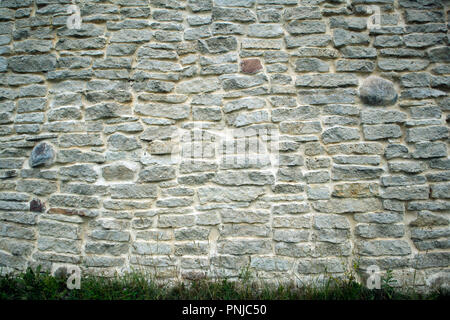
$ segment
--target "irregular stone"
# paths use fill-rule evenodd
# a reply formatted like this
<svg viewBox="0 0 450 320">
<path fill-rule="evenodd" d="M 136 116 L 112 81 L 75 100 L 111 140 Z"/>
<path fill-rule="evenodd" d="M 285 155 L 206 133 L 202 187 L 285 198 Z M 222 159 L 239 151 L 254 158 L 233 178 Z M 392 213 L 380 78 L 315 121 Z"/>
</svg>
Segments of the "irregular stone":
<svg viewBox="0 0 450 320">
<path fill-rule="evenodd" d="M 361 113 L 361 122 L 365 124 L 379 124 L 386 123 L 405 122 L 407 117 L 405 113 L 398 111 L 388 110 L 390 111 L 380 110 L 363 110 Z"/>
<path fill-rule="evenodd" d="M 310 206 L 306 203 L 297 203 L 295 204 L 284 204 L 276 205 L 272 207 L 272 214 L 282 214 L 280 215 L 287 214 L 293 214 L 306 213 L 310 211 Z"/>
<path fill-rule="evenodd" d="M 371 48 L 355 46 L 348 46 L 344 47 L 340 50 L 342 54 L 343 58 L 352 58 L 356 59 L 367 58 L 375 58 L 377 55 L 377 51 L 375 48 Z"/>
<path fill-rule="evenodd" d="M 440 157 L 444 157 L 447 155 L 447 151 L 446 144 L 437 142 L 436 143 L 426 142 L 422 142 L 420 143 L 416 143 L 415 146 L 416 150 L 412 153 L 413 158 L 424 159 Z"/>
<path fill-rule="evenodd" d="M 403 186 L 419 184 L 425 184 L 427 179 L 423 176 L 410 176 L 394 175 L 390 175 L 392 176 L 387 176 L 381 177 L 381 181 L 383 186 Z"/>
<path fill-rule="evenodd" d="M 98 185 L 92 185 L 81 183 L 63 183 L 60 188 L 61 192 L 71 194 L 88 195 L 92 196 L 93 195 L 107 195 L 108 191 L 106 186 Z"/>
<path fill-rule="evenodd" d="M 449 225 L 450 222 L 449 219 L 443 216 L 437 215 L 429 211 L 422 211 L 418 212 L 417 217 L 415 220 L 411 221 L 410 226 L 415 227 L 421 227 L 440 226 L 444 226 Z"/>
<path fill-rule="evenodd" d="M 406 141 L 409 142 L 433 141 L 435 140 L 446 139 L 448 138 L 448 128 L 443 126 L 425 126 L 427 127 L 422 127 L 410 128 L 406 130 Z"/>
<path fill-rule="evenodd" d="M 372 241 L 361 241 L 358 245 L 358 249 L 360 254 L 366 256 L 380 256 L 389 255 L 398 256 L 407 255 L 411 253 L 411 249 L 409 245 L 406 241 L 400 240 L 374 240 Z"/>
<path fill-rule="evenodd" d="M 139 43 L 148 42 L 152 38 L 153 34 L 152 32 L 148 30 L 128 29 L 125 29 L 114 32 L 113 32 L 111 37 L 110 42 L 115 43 L 115 42 L 126 43 Z"/>
<path fill-rule="evenodd" d="M 241 69 L 241 72 L 249 74 L 253 74 L 258 72 L 263 69 L 260 61 L 259 59 L 244 59 L 246 60 L 242 60 L 240 65 Z"/>
<path fill-rule="evenodd" d="M 176 177 L 176 173 L 174 168 L 170 166 L 153 165 L 153 166 L 146 167 L 146 168 L 140 171 L 139 176 L 139 182 L 156 182 L 174 179 Z"/>
<path fill-rule="evenodd" d="M 40 221 L 38 226 L 40 235 L 48 236 L 66 239 L 71 239 L 75 240 L 80 239 L 80 235 L 81 231 L 79 227 L 75 225 L 70 225 L 70 224 L 51 221 L 47 221 L 43 220 L 44 221 Z"/>
<path fill-rule="evenodd" d="M 212 13 L 212 17 L 213 21 L 220 20 L 224 21 L 241 22 L 256 22 L 256 17 L 252 10 L 244 8 L 231 8 L 217 7 L 213 7 Z"/>
<path fill-rule="evenodd" d="M 47 55 L 36 55 L 18 56 L 14 56 L 8 59 L 8 67 L 12 69 L 13 71 L 21 73 L 38 72 L 45 72 L 50 71 L 55 69 L 57 63 L 56 56 L 52 54 Z"/>
<path fill-rule="evenodd" d="M 156 201 L 156 206 L 161 207 L 173 208 L 178 207 L 187 207 L 192 205 L 193 201 L 191 198 L 183 198 L 175 197 L 177 198 L 172 198 L 160 199 Z"/>
<path fill-rule="evenodd" d="M 278 229 L 273 231 L 273 240 L 276 241 L 280 242 L 294 243 L 303 241 L 307 241 L 309 237 L 309 231 L 307 230 L 296 229 L 294 230 L 282 230 Z"/>
<path fill-rule="evenodd" d="M 160 61 L 152 59 L 143 59 L 137 64 L 136 68 L 139 69 L 150 71 L 161 72 L 178 72 L 182 71 L 182 68 L 180 64 L 172 62 L 166 61 Z"/>
<path fill-rule="evenodd" d="M 216 37 L 212 37 L 205 40 L 199 40 L 200 51 L 206 53 L 216 54 L 220 53 L 224 53 L 238 49 L 237 48 L 237 41 L 235 37 L 227 36 L 218 36 Z"/>
<path fill-rule="evenodd" d="M 412 174 L 423 172 L 426 168 L 425 164 L 420 162 L 404 161 L 398 161 L 394 162 L 389 162 L 388 165 L 390 171 L 393 172 L 402 172 Z"/>
<path fill-rule="evenodd" d="M 129 114 L 130 113 L 130 109 L 122 105 L 114 103 L 102 103 L 85 109 L 85 116 L 87 120 L 94 120 L 111 118 L 118 117 Z"/>
<path fill-rule="evenodd" d="M 145 184 L 140 185 L 130 184 L 116 184 L 111 187 L 111 198 L 116 199 L 141 199 L 156 198 L 157 194 L 157 187 L 153 185 Z"/>
<path fill-rule="evenodd" d="M 378 125 L 364 125 L 363 128 L 364 138 L 367 140 L 376 140 L 394 138 L 398 138 L 402 136 L 402 132 L 400 126 L 392 124 L 382 124 Z"/>
<path fill-rule="evenodd" d="M 308 186 L 307 189 L 307 193 L 308 199 L 313 200 L 325 200 L 330 198 L 331 197 L 331 193 L 328 187 L 312 187 Z"/>
<path fill-rule="evenodd" d="M 412 201 L 408 203 L 407 209 L 412 211 L 425 210 L 435 211 L 448 210 L 450 206 L 447 201 L 431 200 L 433 201 Z"/>
<path fill-rule="evenodd" d="M 261 211 L 246 211 L 230 209 L 222 209 L 220 213 L 225 224 L 226 223 L 264 223 L 268 223 L 270 215 L 269 212 Z"/>
<path fill-rule="evenodd" d="M 401 36 L 395 35 L 391 36 L 391 35 L 388 36 L 384 35 L 380 35 L 375 38 L 374 47 L 398 47 L 403 45 L 403 40 Z"/>
<path fill-rule="evenodd" d="M 355 103 L 356 99 L 357 92 L 355 89 L 345 88 L 341 88 L 337 89 L 315 89 L 301 90 L 298 92 L 300 97 L 300 102 L 304 104 L 322 105 L 327 104 L 335 104 L 333 103 L 342 104 L 351 104 Z"/>
<path fill-rule="evenodd" d="M 281 122 L 280 125 L 280 132 L 283 133 L 293 135 L 299 135 L 306 134 L 317 133 L 321 132 L 321 126 L 320 122 L 316 121 L 309 121 L 303 122 L 297 121 L 295 122 Z"/>
<path fill-rule="evenodd" d="M 388 59 L 382 58 L 384 59 L 378 59 L 378 67 L 383 71 L 418 71 L 423 70 L 429 65 L 429 61 L 425 60 L 413 59 Z"/>
<path fill-rule="evenodd" d="M 329 146 L 327 148 L 328 153 L 332 155 L 339 154 L 383 154 L 383 145 L 378 143 L 368 142 L 366 143 L 353 143 L 341 144 Z"/>
<path fill-rule="evenodd" d="M 264 189 L 260 187 L 250 186 L 243 186 L 239 187 L 202 187 L 197 190 L 200 203 L 204 204 L 210 202 L 222 202 L 226 203 L 236 201 L 244 202 L 248 202 L 253 201 L 265 193 Z"/>
<path fill-rule="evenodd" d="M 102 175 L 104 179 L 108 181 L 117 180 L 130 180 L 134 179 L 135 174 L 134 170 L 124 165 L 110 165 L 102 168 Z"/>
<path fill-rule="evenodd" d="M 0 72 L 5 72 L 7 70 L 8 66 L 8 60 L 6 58 L 2 57 L 0 59 Z"/>
<path fill-rule="evenodd" d="M 410 74 L 406 74 L 401 77 L 401 82 L 404 87 L 425 87 L 429 85 L 430 83 L 430 75 L 427 73 L 408 73 Z"/>
<path fill-rule="evenodd" d="M 248 26 L 248 31 L 247 35 L 250 37 L 268 38 L 279 37 L 285 34 L 282 27 L 278 24 L 252 24 Z"/>
<path fill-rule="evenodd" d="M 290 121 L 301 120 L 305 120 L 314 118 L 318 116 L 318 109 L 315 107 L 303 106 L 295 108 L 278 108 L 272 111 L 272 122 L 278 122 L 292 120 Z"/>
<path fill-rule="evenodd" d="M 312 205 L 314 209 L 320 212 L 329 213 L 354 213 L 372 211 L 381 209 L 381 204 L 379 200 L 374 198 L 368 198 L 366 199 L 339 199 L 321 200 L 313 202 Z"/>
<path fill-rule="evenodd" d="M 395 158 L 408 158 L 409 156 L 409 151 L 407 147 L 399 144 L 391 144 L 386 147 L 384 155 L 389 160 Z"/>
<path fill-rule="evenodd" d="M 82 114 L 79 107 L 63 107 L 63 108 L 53 109 L 52 110 L 48 112 L 47 116 L 49 121 L 72 120 L 78 120 L 82 118 Z"/>
<path fill-rule="evenodd" d="M 429 268 L 444 267 L 450 262 L 450 254 L 447 252 L 427 252 L 429 253 L 421 254 L 417 254 L 414 258 L 415 262 L 414 266 L 419 269 Z"/>
<path fill-rule="evenodd" d="M 289 22 L 286 27 L 286 31 L 293 35 L 315 34 L 316 33 L 325 33 L 326 29 L 326 25 L 324 22 L 320 21 L 307 21 L 295 20 L 290 22 Z"/>
<path fill-rule="evenodd" d="M 437 198 L 446 199 L 450 198 L 450 183 L 445 183 L 441 184 L 435 184 L 431 186 L 432 194 L 430 195 L 434 198 Z"/>
<path fill-rule="evenodd" d="M 429 59 L 433 62 L 449 62 L 450 60 L 450 48 L 447 46 L 443 46 L 445 47 L 440 47 L 429 49 L 427 52 Z"/>
<path fill-rule="evenodd" d="M 370 213 L 358 213 L 354 215 L 355 221 L 363 223 L 389 224 L 390 224 L 403 221 L 403 216 L 401 214 L 394 212 L 380 212 L 372 213 L 368 212 Z"/>
<path fill-rule="evenodd" d="M 312 57 L 330 59 L 337 58 L 338 56 L 338 50 L 334 49 L 324 48 L 313 48 L 303 47 L 298 49 L 292 53 L 292 56 L 301 57 Z M 286 61 L 278 61 L 281 62 L 288 62 Z"/>
<path fill-rule="evenodd" d="M 339 47 L 345 45 L 365 44 L 369 44 L 369 39 L 368 35 L 360 33 L 344 30 L 346 29 L 344 29 L 339 28 L 334 30 L 333 35 L 333 43 L 335 47 Z"/>
<path fill-rule="evenodd" d="M 332 273 L 341 273 L 345 271 L 345 266 L 339 258 L 317 258 L 313 260 L 300 259 L 297 269 L 298 273 L 303 274 L 318 274 L 327 272 Z"/>
<path fill-rule="evenodd" d="M 65 134 L 60 136 L 59 140 L 60 144 L 60 147 L 68 148 L 71 147 L 95 146 L 101 146 L 103 145 L 103 141 L 100 136 L 99 134 Z"/>
<path fill-rule="evenodd" d="M 195 172 L 216 171 L 218 167 L 217 163 L 213 162 L 198 160 L 190 160 L 192 161 L 186 160 L 188 161 L 182 161 L 180 164 L 180 173 L 184 174 L 189 173 Z"/>
<path fill-rule="evenodd" d="M 45 203 L 41 201 L 38 199 L 33 199 L 30 203 L 30 211 L 33 212 L 45 212 Z"/>
<path fill-rule="evenodd" d="M 429 162 L 430 167 L 436 169 L 450 170 L 450 159 L 446 159 L 434 159 Z"/>
<path fill-rule="evenodd" d="M 239 255 L 260 254 L 268 254 L 271 250 L 271 246 L 269 240 L 262 240 L 256 239 L 258 240 L 248 239 L 228 240 L 224 241 L 225 240 L 218 241 L 217 246 L 218 253 L 223 254 Z"/>
<path fill-rule="evenodd" d="M 429 186 L 399 186 L 397 187 L 389 187 L 385 188 L 381 195 L 381 197 L 386 199 L 409 200 L 413 200 L 428 199 L 429 195 Z"/>
<path fill-rule="evenodd" d="M 327 72 L 329 71 L 329 67 L 328 63 L 316 58 L 300 58 L 295 61 L 295 71 L 298 72 Z M 298 86 L 297 82 L 296 85 Z"/>
<path fill-rule="evenodd" d="M 108 138 L 108 145 L 111 150 L 120 151 L 131 151 L 140 148 L 141 146 L 136 138 L 132 137 L 128 137 L 124 135 L 115 133 Z"/>
<path fill-rule="evenodd" d="M 261 85 L 267 83 L 268 80 L 266 76 L 262 74 L 258 75 L 252 76 L 224 75 L 219 78 L 222 82 L 222 86 L 225 91 L 243 89 L 250 88 Z"/>
<path fill-rule="evenodd" d="M 332 180 L 348 180 L 352 181 L 357 180 L 364 180 L 375 179 L 379 178 L 384 171 L 382 168 L 359 166 L 334 165 L 332 169 Z"/>
<path fill-rule="evenodd" d="M 365 198 L 374 197 L 378 196 L 378 185 L 371 183 L 347 183 L 345 184 L 339 184 L 335 185 L 332 194 L 333 197 L 344 198 Z"/>
<path fill-rule="evenodd" d="M 190 107 L 187 105 L 170 104 L 158 103 L 149 103 L 145 104 L 137 104 L 135 107 L 135 111 L 136 113 L 148 116 L 166 118 L 175 120 L 179 120 L 184 119 L 188 117 L 190 113 Z M 197 89 L 191 88 L 192 92 Z"/>
<path fill-rule="evenodd" d="M 214 182 L 224 185 L 260 185 L 273 184 L 274 178 L 272 174 L 268 172 L 264 172 L 254 171 L 245 172 L 235 171 L 237 172 L 229 171 L 223 171 L 217 173 L 216 177 L 214 178 Z"/>
<path fill-rule="evenodd" d="M 230 74 L 238 72 L 238 69 L 237 65 L 231 64 L 223 64 L 225 65 L 210 66 L 202 67 L 200 73 L 203 75 L 215 75 Z"/>
<path fill-rule="evenodd" d="M 293 20 L 315 19 L 320 19 L 322 15 L 321 16 L 320 8 L 317 6 L 295 6 L 297 7 L 292 7 L 286 8 L 283 15 L 284 19 L 288 21 Z M 292 4 L 297 4 L 297 2 L 296 2 Z"/>
<path fill-rule="evenodd" d="M 303 87 L 321 87 L 330 88 L 339 87 L 354 86 L 358 85 L 358 80 L 356 76 L 349 74 L 318 74 L 314 75 L 310 75 L 298 76 L 296 79 L 296 86 Z M 328 71 L 328 68 L 324 71 Z M 323 71 L 322 69 L 318 71 Z"/>
<path fill-rule="evenodd" d="M 16 188 L 17 191 L 26 192 L 41 196 L 42 195 L 48 195 L 57 191 L 57 187 L 55 183 L 43 180 L 21 180 L 18 184 Z"/>
<path fill-rule="evenodd" d="M 186 94 L 191 93 L 202 93 L 214 91 L 220 88 L 220 85 L 218 80 L 216 79 L 205 81 L 202 79 L 193 79 L 195 80 L 190 80 L 182 83 L 177 86 L 176 90 L 177 92 Z"/>
<path fill-rule="evenodd" d="M 331 36 L 327 34 L 321 35 L 323 34 L 312 34 L 314 35 L 298 36 L 287 36 L 285 37 L 286 47 L 289 49 L 300 47 L 326 47 L 331 41 Z"/>
<path fill-rule="evenodd" d="M 375 68 L 375 63 L 371 61 L 365 60 L 347 60 L 341 59 L 343 60 L 338 60 L 336 63 L 336 71 L 341 72 L 355 72 L 368 73 L 372 72 Z"/>
<path fill-rule="evenodd" d="M 206 183 L 212 179 L 215 175 L 212 173 L 205 173 L 201 174 L 193 175 L 179 177 L 177 181 L 178 181 L 179 184 L 192 186 L 205 184 Z"/>
<path fill-rule="evenodd" d="M 399 0 L 399 5 L 404 8 L 421 9 L 435 9 L 442 8 L 443 5 L 441 1 L 425 0 L 416 0 L 418 1 L 412 0 Z"/>
<path fill-rule="evenodd" d="M 365 79 L 359 91 L 361 100 L 365 103 L 369 105 L 378 106 L 385 106 L 393 104 L 397 101 L 398 96 L 393 85 L 391 81 L 374 76 L 372 76 Z"/>
<path fill-rule="evenodd" d="M 332 29 L 335 28 L 340 28 L 352 30 L 359 30 L 357 31 L 365 30 L 367 27 L 367 19 L 365 18 L 353 17 L 349 18 L 337 17 L 331 17 L 330 20 L 330 26 Z"/>
<path fill-rule="evenodd" d="M 322 139 L 325 144 L 340 142 L 352 140 L 359 140 L 360 138 L 359 130 L 355 128 L 341 127 L 334 127 L 328 129 L 324 131 L 322 135 Z"/>
<path fill-rule="evenodd" d="M 285 272 L 291 269 L 292 263 L 292 262 L 286 259 L 281 258 L 261 257 L 254 257 L 256 258 L 252 258 L 250 266 L 255 269 L 257 270 L 261 270 L 269 272 Z"/>
<path fill-rule="evenodd" d="M 41 142 L 34 147 L 31 153 L 30 160 L 29 158 L 29 163 L 30 167 L 49 166 L 53 164 L 55 160 L 55 152 L 53 148 L 50 144 L 43 142 Z"/>
<path fill-rule="evenodd" d="M 76 165 L 64 167 L 61 167 L 58 171 L 61 177 L 61 180 L 67 181 L 70 180 L 79 180 L 89 182 L 95 182 L 98 177 L 98 173 L 94 170 L 92 165 L 80 164 L 82 165 Z"/>
<path fill-rule="evenodd" d="M 60 163 L 64 163 L 85 162 L 104 163 L 105 159 L 104 155 L 98 153 L 90 152 L 83 152 L 79 150 L 73 149 L 69 149 L 67 150 L 60 150 L 57 155 L 57 162 Z"/>
<path fill-rule="evenodd" d="M 307 172 L 305 175 L 306 182 L 309 184 L 320 183 L 324 183 L 329 182 L 330 178 L 330 175 L 328 171 L 322 170 L 320 171 L 315 171 Z"/>
<path fill-rule="evenodd" d="M 406 35 L 403 38 L 406 46 L 408 47 L 419 48 L 427 47 L 436 45 L 443 44 L 445 39 L 445 34 L 433 33 L 414 33 Z"/>
</svg>

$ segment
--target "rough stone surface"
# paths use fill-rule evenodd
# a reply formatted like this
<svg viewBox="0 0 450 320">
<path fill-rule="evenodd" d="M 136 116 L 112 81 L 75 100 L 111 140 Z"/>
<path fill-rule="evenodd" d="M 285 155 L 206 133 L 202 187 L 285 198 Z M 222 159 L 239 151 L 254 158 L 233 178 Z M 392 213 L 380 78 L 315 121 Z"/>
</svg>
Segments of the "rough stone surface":
<svg viewBox="0 0 450 320">
<path fill-rule="evenodd" d="M 432 0 L 105 0 L 1 0 L 0 5 L 0 269 L 10 272 L 41 265 L 45 272 L 60 262 L 80 266 L 83 272 L 109 275 L 142 268 L 159 278 L 174 281 L 203 277 L 230 278 L 235 281 L 247 269 L 262 280 L 315 283 L 330 275 L 340 277 L 353 270 L 353 262 L 360 262 L 362 274 L 370 264 L 391 271 L 400 284 L 412 285 L 415 273 L 417 290 L 427 291 L 448 281 L 450 238 L 449 76 L 448 1 Z M 79 6 L 82 18 L 81 29 L 67 29 L 68 5 Z M 374 5 L 381 10 L 381 25 L 376 24 Z"/>
<path fill-rule="evenodd" d="M 49 166 L 54 162 L 55 157 L 55 153 L 54 149 L 50 144 L 43 142 L 41 142 L 34 147 L 31 153 L 31 155 L 29 159 L 29 163 L 30 167 Z"/>
<path fill-rule="evenodd" d="M 251 74 L 256 73 L 262 69 L 262 67 L 261 63 L 259 59 L 244 59 L 246 60 L 242 60 L 240 65 L 241 67 L 241 71 L 244 73 Z"/>
<path fill-rule="evenodd" d="M 370 76 L 363 82 L 359 90 L 361 100 L 366 104 L 373 106 L 385 106 L 394 104 L 396 102 L 398 95 L 394 87 L 394 85 L 391 81 L 375 76 Z"/>
</svg>

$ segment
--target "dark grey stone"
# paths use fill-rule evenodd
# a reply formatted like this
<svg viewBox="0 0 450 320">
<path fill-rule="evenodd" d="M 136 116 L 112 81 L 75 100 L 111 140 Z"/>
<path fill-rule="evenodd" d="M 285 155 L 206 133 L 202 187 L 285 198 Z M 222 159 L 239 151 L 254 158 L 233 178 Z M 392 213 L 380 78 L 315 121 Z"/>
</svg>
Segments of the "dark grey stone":
<svg viewBox="0 0 450 320">
<path fill-rule="evenodd" d="M 54 162 L 55 158 L 55 152 L 52 146 L 49 144 L 45 142 L 41 142 L 34 147 L 31 153 L 30 160 L 29 158 L 29 163 L 30 167 L 46 166 L 50 166 Z"/>
<path fill-rule="evenodd" d="M 398 95 L 396 91 L 392 82 L 388 80 L 375 76 L 369 76 L 363 83 L 359 91 L 361 100 L 366 104 L 374 106 L 385 106 L 394 104 L 397 101 Z"/>
</svg>

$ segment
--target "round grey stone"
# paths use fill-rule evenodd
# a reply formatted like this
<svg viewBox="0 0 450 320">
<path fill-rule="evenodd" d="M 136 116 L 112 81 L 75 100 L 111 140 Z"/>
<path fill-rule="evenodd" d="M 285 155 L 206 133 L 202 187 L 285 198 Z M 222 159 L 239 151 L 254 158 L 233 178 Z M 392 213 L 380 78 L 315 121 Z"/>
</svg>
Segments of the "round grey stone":
<svg viewBox="0 0 450 320">
<path fill-rule="evenodd" d="M 371 76 L 365 79 L 359 91 L 361 100 L 367 105 L 376 106 L 385 106 L 394 104 L 397 100 L 398 96 L 395 90 L 394 85 L 391 81 L 375 76 Z"/>
<path fill-rule="evenodd" d="M 43 142 L 41 142 L 34 147 L 31 153 L 30 160 L 29 158 L 29 163 L 30 167 L 47 166 L 53 164 L 55 157 L 55 152 L 53 148 L 50 144 Z"/>
</svg>

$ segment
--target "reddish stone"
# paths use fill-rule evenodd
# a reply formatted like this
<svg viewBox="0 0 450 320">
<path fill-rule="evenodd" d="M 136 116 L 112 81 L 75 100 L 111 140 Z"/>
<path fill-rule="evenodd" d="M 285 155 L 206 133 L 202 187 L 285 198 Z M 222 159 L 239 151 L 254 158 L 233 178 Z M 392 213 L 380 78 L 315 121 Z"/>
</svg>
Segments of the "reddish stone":
<svg viewBox="0 0 450 320">
<path fill-rule="evenodd" d="M 244 74 L 245 73 L 251 74 L 256 73 L 261 70 L 262 70 L 262 66 L 260 60 L 258 59 L 245 59 L 247 60 L 243 60 L 240 65 L 241 66 L 241 70 Z"/>
<path fill-rule="evenodd" d="M 30 211 L 35 212 L 44 212 L 45 210 L 45 204 L 41 201 L 38 199 L 33 199 L 30 203 Z"/>
<path fill-rule="evenodd" d="M 189 280 L 199 280 L 206 279 L 207 275 L 202 271 L 185 271 L 187 272 L 183 272 L 182 275 L 183 278 Z"/>
<path fill-rule="evenodd" d="M 49 214 L 60 214 L 71 215 L 86 216 L 86 214 L 84 211 L 71 209 L 57 208 L 51 208 L 46 212 Z"/>
</svg>

